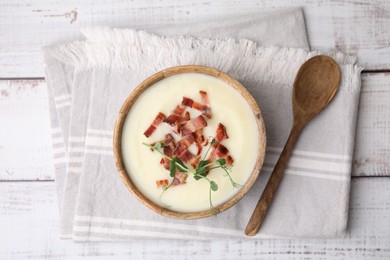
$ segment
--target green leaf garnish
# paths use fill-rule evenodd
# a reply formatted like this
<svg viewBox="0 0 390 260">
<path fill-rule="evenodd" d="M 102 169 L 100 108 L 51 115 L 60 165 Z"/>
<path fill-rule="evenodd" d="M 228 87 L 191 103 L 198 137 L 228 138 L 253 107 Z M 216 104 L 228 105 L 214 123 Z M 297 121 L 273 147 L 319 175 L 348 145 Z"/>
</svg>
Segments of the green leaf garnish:
<svg viewBox="0 0 390 260">
<path fill-rule="evenodd" d="M 175 177 L 176 169 L 176 165 L 177 157 L 174 157 L 170 162 L 169 168 L 170 174 L 171 177 Z"/>
<path fill-rule="evenodd" d="M 181 172 L 188 172 L 188 167 L 182 162 L 183 161 L 178 158 L 178 157 L 174 157 L 176 158 L 176 164 L 180 165 L 179 166 L 179 167 L 176 168 Z"/>
<path fill-rule="evenodd" d="M 203 167 L 208 164 L 208 161 L 206 160 L 202 160 L 198 163 L 197 168 L 198 169 L 199 169 Z"/>
<path fill-rule="evenodd" d="M 200 174 L 196 174 L 192 177 L 196 180 L 199 180 L 205 177 L 205 176 Z"/>
<path fill-rule="evenodd" d="M 165 145 L 161 142 L 156 142 L 154 146 L 153 145 L 153 149 L 158 150 L 160 149 Z"/>
<path fill-rule="evenodd" d="M 218 185 L 213 181 L 210 182 L 210 187 L 213 191 L 217 191 L 218 189 Z"/>
<path fill-rule="evenodd" d="M 216 164 L 217 163 L 221 166 L 227 165 L 226 164 L 226 159 L 224 158 L 220 158 L 216 160 Z"/>
<path fill-rule="evenodd" d="M 207 160 L 201 160 L 198 164 L 195 170 L 196 172 L 194 176 L 194 178 L 197 180 L 201 178 L 202 177 L 195 178 L 195 176 L 199 175 L 202 176 L 206 176 L 206 175 L 209 170 L 207 166 L 208 162 Z"/>
</svg>

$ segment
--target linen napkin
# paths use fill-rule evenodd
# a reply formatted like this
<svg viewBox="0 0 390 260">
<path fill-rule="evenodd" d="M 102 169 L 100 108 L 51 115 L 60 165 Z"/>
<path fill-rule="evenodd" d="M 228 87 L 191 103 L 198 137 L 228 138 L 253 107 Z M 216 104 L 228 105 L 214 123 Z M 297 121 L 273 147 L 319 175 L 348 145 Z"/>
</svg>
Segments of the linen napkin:
<svg viewBox="0 0 390 260">
<path fill-rule="evenodd" d="M 303 50 L 272 47 L 259 47 L 255 42 L 247 40 L 194 38 L 190 37 L 161 37 L 141 31 L 127 30 L 115 30 L 98 28 L 84 31 L 88 40 L 46 48 L 46 59 L 49 84 L 52 88 L 57 107 L 57 115 L 61 118 L 61 104 L 71 101 L 68 159 L 62 160 L 68 162 L 65 194 L 71 194 L 68 188 L 78 185 L 75 215 L 64 213 L 68 205 L 65 197 L 62 215 L 70 219 L 74 216 L 73 235 L 74 240 L 97 240 L 139 238 L 187 238 L 196 239 L 222 237 L 242 237 L 245 225 L 286 140 L 292 123 L 291 104 L 291 89 L 293 80 L 300 65 L 316 53 Z M 258 181 L 248 194 L 234 207 L 215 217 L 191 221 L 182 221 L 164 218 L 146 208 L 127 191 L 117 175 L 112 156 L 112 131 L 116 116 L 122 103 L 134 87 L 146 77 L 161 69 L 181 64 L 199 64 L 211 66 L 225 71 L 242 82 L 254 96 L 262 110 L 267 132 L 268 146 L 265 165 Z M 258 237 L 327 237 L 342 234 L 346 229 L 351 163 L 358 98 L 360 89 L 360 69 L 355 64 L 354 59 L 340 54 L 333 54 L 341 66 L 343 77 L 341 87 L 335 99 L 328 108 L 305 129 L 295 149 L 277 196 L 272 205 Z M 57 82 L 52 75 L 70 73 L 74 80 L 66 86 L 72 86 L 72 97 L 67 99 L 52 82 Z M 53 126 L 66 125 L 70 120 L 62 119 L 58 121 L 53 120 Z M 59 132 L 67 132 L 55 130 L 54 135 L 59 139 Z M 57 63 L 58 67 L 51 66 L 51 62 Z M 72 233 L 65 229 L 63 235 Z"/>
</svg>

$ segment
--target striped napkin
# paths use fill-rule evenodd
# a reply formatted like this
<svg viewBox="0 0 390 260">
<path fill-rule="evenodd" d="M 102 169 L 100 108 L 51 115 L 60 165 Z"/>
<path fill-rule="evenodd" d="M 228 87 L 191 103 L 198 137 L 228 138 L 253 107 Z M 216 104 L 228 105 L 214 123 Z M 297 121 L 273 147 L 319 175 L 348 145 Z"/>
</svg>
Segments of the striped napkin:
<svg viewBox="0 0 390 260">
<path fill-rule="evenodd" d="M 261 47 L 257 42 L 267 45 L 287 43 L 292 47 L 307 47 L 307 43 L 301 9 L 294 9 L 253 18 L 230 19 L 221 24 L 210 22 L 210 26 L 201 27 L 189 25 L 172 29 L 149 29 L 166 36 L 160 36 L 142 31 L 104 28 L 90 28 L 83 31 L 86 40 L 46 47 L 44 49 L 53 133 L 53 147 L 61 215 L 61 236 L 79 241 L 132 239 L 143 238 L 181 238 L 185 239 L 242 238 L 244 228 L 286 140 L 292 123 L 291 102 L 291 88 L 296 72 L 304 61 L 318 53 L 300 49 L 277 47 Z M 211 66 L 226 72 L 239 80 L 253 95 L 261 108 L 267 130 L 267 141 L 268 145 L 265 163 L 259 179 L 250 191 L 237 205 L 215 217 L 199 220 L 183 221 L 164 218 L 148 209 L 131 195 L 119 178 L 114 164 L 112 148 L 112 133 L 117 113 L 126 97 L 143 79 L 160 70 L 174 65 L 195 64 Z M 333 237 L 345 233 L 347 220 L 351 165 L 357 109 L 360 89 L 360 68 L 356 66 L 353 58 L 338 54 L 332 54 L 341 67 L 342 79 L 340 91 L 327 109 L 307 126 L 297 144 L 287 169 L 285 178 L 264 222 L 263 227 L 257 238 L 293 237 Z M 195 36 L 167 36 L 182 33 L 192 34 L 191 27 Z M 202 36 L 216 37 L 219 31 L 222 37 L 218 39 L 203 38 Z M 228 34 L 226 28 L 232 28 Z"/>
</svg>

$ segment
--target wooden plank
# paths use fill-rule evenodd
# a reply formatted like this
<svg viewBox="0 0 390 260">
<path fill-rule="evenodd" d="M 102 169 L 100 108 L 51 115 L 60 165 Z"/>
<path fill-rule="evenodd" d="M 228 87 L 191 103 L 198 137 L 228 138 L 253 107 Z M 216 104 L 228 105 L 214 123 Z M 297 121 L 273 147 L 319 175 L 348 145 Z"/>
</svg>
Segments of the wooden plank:
<svg viewBox="0 0 390 260">
<path fill-rule="evenodd" d="M 273 9 L 279 9 L 289 7 L 304 7 L 310 43 L 313 49 L 328 49 L 335 48 L 353 55 L 358 55 L 360 64 L 369 69 L 390 69 L 390 47 L 389 43 L 390 33 L 389 21 L 390 17 L 390 2 L 385 0 L 379 0 L 367 2 L 361 1 L 353 1 L 325 0 L 321 1 L 303 0 L 292 1 L 284 0 L 267 1 L 263 0 L 254 1 L 250 0 L 237 1 L 233 0 L 220 0 L 199 2 L 193 0 L 181 1 L 137 0 L 129 2 L 118 0 L 108 2 L 103 0 L 88 0 L 77 3 L 73 2 L 56 0 L 25 0 L 21 1 L 3 0 L 0 9 L 0 68 L 0 77 L 43 77 L 43 67 L 40 49 L 43 45 L 73 40 L 81 37 L 79 31 L 80 27 L 102 25 L 120 27 L 141 27 L 194 22 L 226 16 L 255 13 Z"/>
<path fill-rule="evenodd" d="M 216 240 L 212 241 L 168 240 L 137 241 L 114 243 L 76 243 L 58 238 L 58 216 L 55 192 L 55 186 L 53 182 L 12 182 L 0 183 L 0 259 L 21 258 L 37 258 L 42 259 L 55 258 L 108 257 L 115 259 L 130 256 L 134 259 L 154 258 L 163 259 L 183 259 L 188 257 L 198 259 L 206 257 L 210 259 L 241 259 L 263 258 L 292 259 L 301 258 L 328 259 L 334 257 L 342 257 L 348 259 L 354 259 L 358 257 L 390 259 L 390 188 L 390 178 L 355 178 L 352 182 L 352 188 L 350 208 L 350 232 L 345 238 L 335 239 L 253 240 Z"/>
<path fill-rule="evenodd" d="M 53 167 L 51 143 L 51 134 L 49 122 L 49 116 L 46 87 L 43 80 L 2 80 L 0 84 L 0 180 L 53 180 Z"/>
<path fill-rule="evenodd" d="M 364 73 L 362 76 L 362 90 L 360 99 L 359 110 L 357 125 L 356 140 L 353 165 L 353 170 L 354 176 L 390 176 L 390 88 L 390 73 Z"/>
<path fill-rule="evenodd" d="M 0 127 L 0 180 L 52 180 L 53 176 L 50 133 L 46 86 L 44 80 L 0 80 L 0 125 L 5 127 Z M 357 126 L 355 150 L 353 168 L 353 176 L 390 176 L 390 128 L 390 73 L 363 73 L 362 78 L 362 92 Z"/>
</svg>

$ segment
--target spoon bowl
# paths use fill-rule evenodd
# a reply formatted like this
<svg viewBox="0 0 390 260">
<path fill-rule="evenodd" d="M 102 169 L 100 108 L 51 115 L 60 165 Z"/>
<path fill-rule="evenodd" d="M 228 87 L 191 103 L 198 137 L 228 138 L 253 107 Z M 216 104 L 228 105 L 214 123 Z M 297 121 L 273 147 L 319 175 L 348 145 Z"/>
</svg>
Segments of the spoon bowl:
<svg viewBox="0 0 390 260">
<path fill-rule="evenodd" d="M 294 82 L 293 97 L 293 111 L 294 117 L 302 117 L 307 121 L 311 119 L 324 109 L 332 99 L 337 92 L 340 80 L 340 69 L 336 62 L 328 56 L 320 55 L 321 56 L 316 56 L 306 61 L 301 67 L 298 72 Z"/>
<path fill-rule="evenodd" d="M 301 131 L 306 124 L 326 107 L 335 95 L 338 89 L 340 81 L 340 69 L 336 62 L 331 57 L 321 55 L 313 57 L 305 62 L 301 67 L 298 72 L 294 82 L 292 98 L 293 114 L 293 125 L 288 139 L 263 192 L 249 221 L 245 230 L 245 234 L 249 236 L 255 235 L 259 229 L 265 217 L 268 208 L 274 196 L 281 181 L 290 156 Z"/>
</svg>

